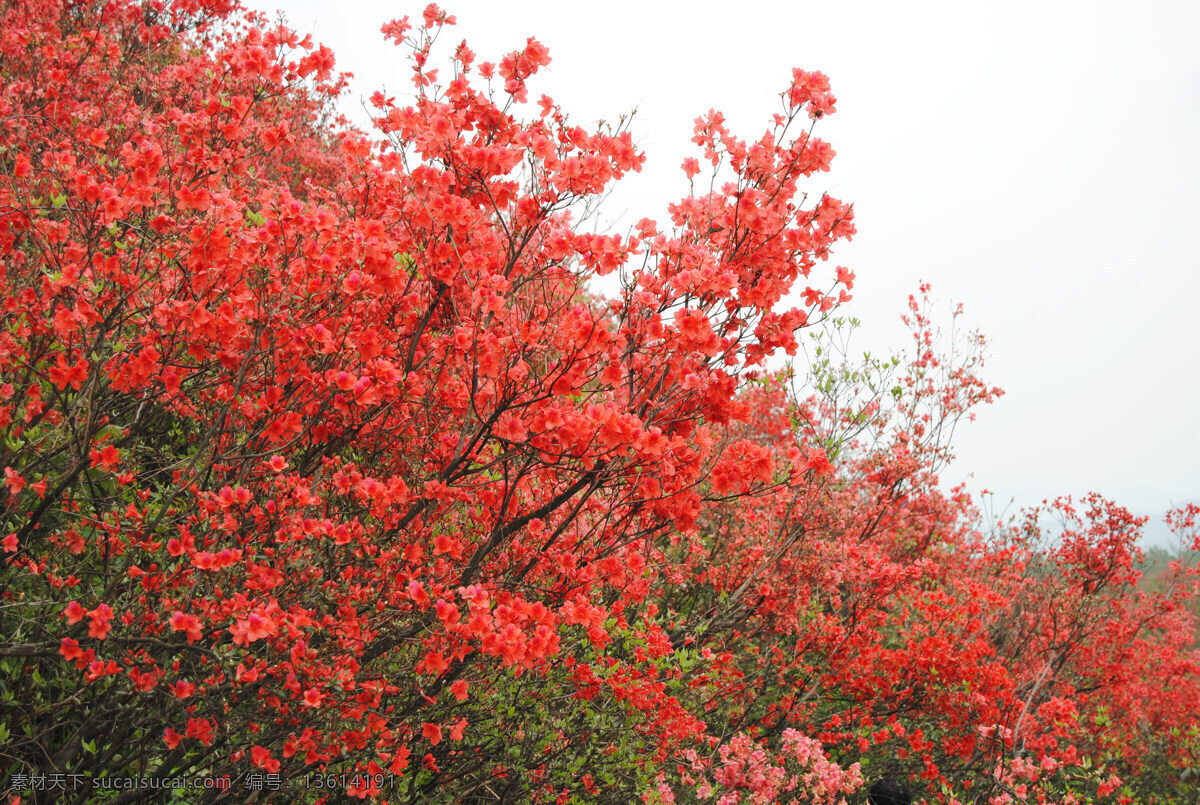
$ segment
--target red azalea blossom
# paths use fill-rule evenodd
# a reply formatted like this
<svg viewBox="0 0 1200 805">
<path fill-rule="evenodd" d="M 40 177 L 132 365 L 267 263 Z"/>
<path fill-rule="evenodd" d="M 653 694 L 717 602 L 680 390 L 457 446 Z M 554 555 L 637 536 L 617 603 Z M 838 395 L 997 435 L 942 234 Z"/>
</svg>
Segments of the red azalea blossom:
<svg viewBox="0 0 1200 805">
<path fill-rule="evenodd" d="M 426 722 L 422 724 L 422 734 L 425 739 L 435 746 L 442 740 L 442 727 L 436 724 Z"/>
<path fill-rule="evenodd" d="M 60 652 L 64 658 L 69 661 L 77 659 L 84 655 L 80 647 L 78 641 L 72 638 L 63 638 L 60 647 Z"/>
</svg>

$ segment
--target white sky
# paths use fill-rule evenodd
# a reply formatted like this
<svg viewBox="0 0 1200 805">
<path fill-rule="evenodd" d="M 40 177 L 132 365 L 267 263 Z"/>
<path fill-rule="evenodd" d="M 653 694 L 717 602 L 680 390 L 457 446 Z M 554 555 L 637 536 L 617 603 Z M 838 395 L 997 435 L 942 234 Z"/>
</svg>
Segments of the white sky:
<svg viewBox="0 0 1200 805">
<path fill-rule="evenodd" d="M 921 279 L 931 282 L 947 326 L 951 301 L 965 303 L 965 323 L 990 337 L 992 356 L 984 378 L 1008 394 L 956 433 L 959 460 L 942 477 L 993 490 L 996 500 L 1031 506 L 1046 497 L 1096 490 L 1141 513 L 1159 516 L 1169 505 L 1200 498 L 1200 314 L 1200 158 L 1200 2 L 1059 2 L 723 2 L 448 0 L 443 6 L 460 21 L 439 40 L 445 54 L 464 37 L 480 59 L 495 61 L 533 35 L 549 47 L 554 62 L 531 82 L 530 97 L 549 94 L 580 124 L 615 118 L 637 106 L 632 135 L 648 157 L 644 171 L 623 181 L 604 212 L 623 230 L 642 216 L 666 220 L 666 204 L 687 191 L 679 164 L 691 151 L 692 120 L 712 107 L 722 110 L 743 139 L 761 135 L 795 66 L 829 74 L 839 111 L 816 129 L 839 152 L 831 173 L 813 178 L 809 197 L 825 191 L 855 205 L 859 235 L 839 246 L 833 261 L 856 271 L 855 299 L 841 311 L 864 320 L 856 346 L 879 353 L 908 346 L 898 317 Z M 345 112 L 363 125 L 362 101 L 381 86 L 399 98 L 411 89 L 404 52 L 383 42 L 378 28 L 387 19 L 408 15 L 418 23 L 424 2 L 247 0 L 262 10 L 282 9 L 293 27 L 333 47 L 340 68 L 356 74 Z"/>
</svg>

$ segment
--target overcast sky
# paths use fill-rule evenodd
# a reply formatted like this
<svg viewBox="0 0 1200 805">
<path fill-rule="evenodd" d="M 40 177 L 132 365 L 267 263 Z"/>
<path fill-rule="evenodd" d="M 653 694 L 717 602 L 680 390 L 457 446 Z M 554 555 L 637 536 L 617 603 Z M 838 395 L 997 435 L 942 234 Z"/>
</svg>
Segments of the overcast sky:
<svg viewBox="0 0 1200 805">
<path fill-rule="evenodd" d="M 930 281 L 947 324 L 952 301 L 965 304 L 967 325 L 989 335 L 991 359 L 985 378 L 1008 394 L 956 434 L 959 458 L 942 479 L 993 490 L 997 504 L 1033 505 L 1043 498 L 1097 490 L 1137 512 L 1159 516 L 1170 505 L 1200 498 L 1200 157 L 1200 2 L 944 2 L 665 2 L 609 0 L 600 3 L 451 0 L 442 5 L 460 21 L 439 44 L 452 45 L 465 38 L 481 59 L 495 61 L 533 35 L 549 47 L 554 62 L 531 83 L 531 98 L 548 93 L 581 125 L 637 109 L 633 135 L 648 157 L 645 170 L 623 182 L 604 212 L 622 230 L 644 216 L 666 220 L 665 205 L 687 190 L 679 162 L 691 152 L 692 121 L 710 108 L 721 109 L 744 139 L 760 136 L 794 67 L 824 71 L 831 79 L 839 111 L 816 130 L 838 153 L 832 172 L 813 178 L 810 196 L 825 191 L 855 205 L 858 235 L 834 256 L 857 273 L 854 299 L 842 312 L 863 319 L 858 348 L 879 351 L 907 346 L 899 315 L 920 281 Z M 383 42 L 378 29 L 384 20 L 407 15 L 418 22 L 424 3 L 292 0 L 248 0 L 262 10 L 282 9 L 291 25 L 334 48 L 340 68 L 356 74 L 345 112 L 362 123 L 362 100 L 382 86 L 398 98 L 411 90 L 405 53 Z"/>
</svg>

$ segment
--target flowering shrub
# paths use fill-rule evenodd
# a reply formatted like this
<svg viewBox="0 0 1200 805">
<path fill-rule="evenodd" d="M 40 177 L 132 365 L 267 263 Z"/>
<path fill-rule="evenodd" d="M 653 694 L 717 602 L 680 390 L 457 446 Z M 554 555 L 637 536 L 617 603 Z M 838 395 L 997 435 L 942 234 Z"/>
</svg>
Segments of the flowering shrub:
<svg viewBox="0 0 1200 805">
<path fill-rule="evenodd" d="M 1044 545 L 1036 516 L 990 529 L 963 491 L 938 488 L 954 424 L 1001 393 L 980 380 L 982 339 L 941 349 L 922 301 L 910 305 L 915 355 L 850 365 L 817 336 L 805 373 L 772 369 L 850 297 L 855 275 L 826 264 L 834 244 L 855 234 L 850 205 L 802 190 L 835 154 L 812 130 L 836 105 L 825 75 L 796 69 L 763 136 L 744 142 L 715 110 L 697 119 L 687 196 L 669 208 L 669 226 L 644 218 L 627 234 L 590 233 L 576 222 L 607 186 L 644 162 L 626 125 L 582 129 L 546 96 L 526 112 L 532 78 L 551 58 L 537 39 L 490 63 L 465 45 L 434 51 L 455 20 L 437 7 L 384 26 L 385 37 L 412 52 L 413 101 L 373 95 L 377 139 L 348 128 L 333 106 L 345 86 L 329 50 L 228 0 L 14 0 L 0 8 L 0 534 L 0 731 L 14 796 L 37 774 L 164 779 L 204 773 L 243 787 L 270 774 L 292 802 L 344 796 L 398 802 L 652 800 L 837 802 L 875 773 L 906 777 L 932 798 L 1170 797 L 1195 765 L 1200 676 L 1190 613 L 1196 573 L 1179 565 L 1168 590 L 1138 592 L 1137 519 L 1100 497 L 1049 506 L 1065 523 L 1060 540 Z M 614 273 L 620 284 L 611 299 L 590 291 L 588 280 Z M 1195 510 L 1181 509 L 1171 522 L 1194 544 Z M 118 803 L 155 796 L 145 787 L 112 793 Z M 313 788 L 317 773 L 344 791 Z"/>
</svg>

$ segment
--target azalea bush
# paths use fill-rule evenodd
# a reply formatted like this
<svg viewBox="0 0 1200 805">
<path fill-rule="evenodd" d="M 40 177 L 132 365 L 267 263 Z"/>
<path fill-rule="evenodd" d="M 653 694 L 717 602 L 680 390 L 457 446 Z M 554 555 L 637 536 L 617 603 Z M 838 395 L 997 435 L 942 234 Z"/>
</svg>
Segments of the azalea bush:
<svg viewBox="0 0 1200 805">
<path fill-rule="evenodd" d="M 837 104 L 824 74 L 795 69 L 764 134 L 743 141 L 716 111 L 697 118 L 683 199 L 624 233 L 595 232 L 580 223 L 609 186 L 644 163 L 627 121 L 585 129 L 533 86 L 550 53 L 536 38 L 490 63 L 449 38 L 455 19 L 435 6 L 383 26 L 383 36 L 410 52 L 414 92 L 407 100 L 373 94 L 374 132 L 355 131 L 335 111 L 346 86 L 328 49 L 228 0 L 12 0 L 0 7 L 0 661 L 0 754 L 13 801 L 123 802 L 161 798 L 161 790 L 102 786 L 102 781 L 208 776 L 225 785 L 175 793 L 183 801 L 589 802 L 841 802 L 874 776 L 902 777 L 929 802 L 1181 801 L 1200 764 L 1200 661 L 1195 642 L 1196 570 L 1179 563 L 1165 586 L 1139 587 L 1139 520 L 1109 500 L 1057 501 L 1016 521 L 990 522 L 963 489 L 939 486 L 955 426 L 1001 394 L 982 380 L 983 338 L 940 339 L 924 287 L 909 303 L 910 352 L 852 361 L 844 348 L 854 273 L 829 263 L 832 247 L 855 234 L 852 206 L 819 191 L 835 152 L 813 132 Z M 1198 549 L 1193 506 L 1171 515 L 1181 541 Z M 49 792 L 30 781 L 65 774 L 86 785 Z"/>
</svg>

